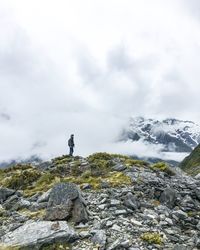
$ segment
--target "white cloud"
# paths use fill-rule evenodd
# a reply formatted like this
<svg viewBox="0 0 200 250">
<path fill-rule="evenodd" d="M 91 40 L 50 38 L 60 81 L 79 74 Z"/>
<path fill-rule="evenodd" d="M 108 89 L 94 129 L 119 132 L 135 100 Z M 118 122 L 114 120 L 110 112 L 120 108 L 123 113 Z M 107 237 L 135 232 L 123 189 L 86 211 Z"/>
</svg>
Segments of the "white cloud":
<svg viewBox="0 0 200 250">
<path fill-rule="evenodd" d="M 88 0 L 60 1 L 46 0 L 41 1 L 9 0 L 0 4 L 1 9 L 0 14 L 0 114 L 5 114 L 3 119 L 0 115 L 0 160 L 35 154 L 40 154 L 47 157 L 54 155 L 65 153 L 67 137 L 73 132 L 75 136 L 78 154 L 85 154 L 100 150 L 105 151 L 114 140 L 127 118 L 132 115 L 140 115 L 158 117 L 174 117 L 194 120 L 200 123 L 199 110 L 200 102 L 199 96 L 200 88 L 199 81 L 200 39 L 199 19 L 191 14 L 199 3 L 192 1 L 189 9 L 188 2 L 177 0 L 162 1 L 158 0 L 147 1 L 125 0 Z M 156 149 L 147 149 L 140 145 L 135 144 L 139 151 L 154 153 Z M 119 149 L 117 145 L 113 145 L 114 151 Z"/>
</svg>

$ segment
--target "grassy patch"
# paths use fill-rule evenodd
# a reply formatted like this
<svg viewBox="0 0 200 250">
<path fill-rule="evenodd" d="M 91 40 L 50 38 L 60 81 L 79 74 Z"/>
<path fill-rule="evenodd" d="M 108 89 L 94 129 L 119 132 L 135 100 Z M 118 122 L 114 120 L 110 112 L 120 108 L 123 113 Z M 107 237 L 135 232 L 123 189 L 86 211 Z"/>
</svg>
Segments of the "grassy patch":
<svg viewBox="0 0 200 250">
<path fill-rule="evenodd" d="M 59 243 L 55 243 L 48 245 L 46 245 L 42 246 L 41 250 L 71 250 L 72 248 L 70 244 L 69 243 L 65 243 L 59 242 L 61 243 L 57 242 Z"/>
<path fill-rule="evenodd" d="M 45 209 L 41 209 L 37 211 L 33 211 L 35 212 L 29 210 L 29 209 L 24 208 L 24 209 L 19 210 L 18 212 L 23 215 L 29 217 L 31 219 L 43 219 L 46 213 L 46 210 Z"/>
<path fill-rule="evenodd" d="M 20 172 L 18 171 L 14 173 L 12 173 L 12 175 L 4 179 L 3 184 L 5 187 L 17 190 L 20 189 L 24 189 L 28 187 L 34 183 L 34 182 L 38 180 L 41 175 L 41 172 L 36 169 L 32 168 L 32 169 L 21 170 Z"/>
<path fill-rule="evenodd" d="M 154 164 L 151 166 L 153 170 L 161 171 L 166 173 L 171 176 L 174 176 L 176 174 L 170 166 L 169 168 L 169 165 L 164 162 L 159 162 L 155 164 Z"/>
<path fill-rule="evenodd" d="M 124 164 L 129 167 L 137 165 L 135 166 L 146 166 L 150 165 L 146 162 L 141 160 L 137 160 L 129 158 L 124 160 Z"/>
<path fill-rule="evenodd" d="M 112 161 L 112 156 L 110 154 L 106 153 L 97 153 L 90 155 L 87 159 L 90 164 L 91 170 L 91 175 L 96 177 L 100 176 L 104 176 L 105 175 L 110 171 L 111 171 L 111 167 L 114 165 Z"/>
<path fill-rule="evenodd" d="M 96 177 L 89 175 L 89 174 L 85 176 L 84 175 L 79 177 L 69 177 L 62 179 L 62 181 L 67 182 L 72 182 L 80 185 L 81 186 L 85 184 L 89 184 L 91 185 L 93 189 L 99 189 L 101 186 L 102 181 L 106 181 L 112 187 L 118 187 L 124 185 L 130 185 L 131 183 L 131 178 L 125 175 L 124 173 L 120 172 L 119 173 L 115 172 L 109 172 L 106 176 L 100 177 L 101 176 Z"/>
<path fill-rule="evenodd" d="M 110 173 L 104 180 L 105 180 L 113 187 L 118 187 L 124 185 L 130 185 L 132 182 L 130 177 L 125 175 L 123 172 L 112 172 L 114 173 Z"/>
<path fill-rule="evenodd" d="M 191 174 L 193 176 L 198 175 L 196 174 L 200 173 L 200 143 L 191 153 L 191 154 L 184 159 L 179 165 L 180 168 L 189 174 Z"/>
<path fill-rule="evenodd" d="M 75 160 L 77 161 L 74 161 L 72 165 L 70 167 L 70 171 L 73 176 L 78 176 L 82 174 L 81 164 L 80 160 Z"/>
<path fill-rule="evenodd" d="M 28 187 L 28 188 L 24 190 L 24 195 L 27 196 L 31 196 L 38 192 L 42 192 L 42 193 L 47 191 L 55 185 L 55 184 L 60 182 L 60 178 L 50 173 L 46 172 L 41 176 L 35 184 L 34 187 Z"/>
<path fill-rule="evenodd" d="M 64 156 L 54 158 L 53 160 L 52 158 L 52 163 L 55 165 L 61 165 L 66 164 L 72 161 L 72 158 L 68 155 L 62 155 Z"/>
<path fill-rule="evenodd" d="M 151 232 L 153 233 L 149 232 L 145 232 L 147 233 L 143 233 L 141 236 L 141 238 L 144 242 L 145 241 L 149 244 L 156 244 L 161 245 L 163 243 L 163 239 L 161 235 L 159 233 Z"/>
</svg>

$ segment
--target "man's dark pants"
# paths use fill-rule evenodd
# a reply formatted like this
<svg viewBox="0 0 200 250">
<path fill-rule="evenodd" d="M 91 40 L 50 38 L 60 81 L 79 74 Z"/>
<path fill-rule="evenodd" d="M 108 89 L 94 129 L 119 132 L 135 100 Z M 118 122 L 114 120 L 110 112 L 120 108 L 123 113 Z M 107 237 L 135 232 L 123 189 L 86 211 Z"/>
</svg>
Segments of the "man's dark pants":
<svg viewBox="0 0 200 250">
<path fill-rule="evenodd" d="M 73 151 L 74 153 L 73 147 L 70 147 L 70 151 L 69 155 L 72 156 L 73 156 Z"/>
</svg>

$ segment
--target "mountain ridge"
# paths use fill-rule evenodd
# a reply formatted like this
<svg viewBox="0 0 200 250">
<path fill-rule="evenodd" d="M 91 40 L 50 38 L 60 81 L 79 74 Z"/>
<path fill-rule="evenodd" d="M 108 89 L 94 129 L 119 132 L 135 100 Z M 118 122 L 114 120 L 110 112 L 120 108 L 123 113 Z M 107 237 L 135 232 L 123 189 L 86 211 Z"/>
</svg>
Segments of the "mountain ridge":
<svg viewBox="0 0 200 250">
<path fill-rule="evenodd" d="M 200 173 L 200 143 L 191 153 L 191 154 L 186 157 L 179 165 L 180 168 L 189 174 L 194 176 Z"/>
<path fill-rule="evenodd" d="M 200 142 L 200 126 L 192 121 L 187 121 L 179 120 L 174 118 L 170 118 L 162 120 L 151 119 L 146 119 L 142 117 L 133 117 L 129 119 L 128 127 L 123 129 L 120 135 L 119 141 L 137 141 L 141 140 L 147 143 L 155 145 L 162 145 L 162 151 L 167 152 L 191 152 Z"/>
</svg>

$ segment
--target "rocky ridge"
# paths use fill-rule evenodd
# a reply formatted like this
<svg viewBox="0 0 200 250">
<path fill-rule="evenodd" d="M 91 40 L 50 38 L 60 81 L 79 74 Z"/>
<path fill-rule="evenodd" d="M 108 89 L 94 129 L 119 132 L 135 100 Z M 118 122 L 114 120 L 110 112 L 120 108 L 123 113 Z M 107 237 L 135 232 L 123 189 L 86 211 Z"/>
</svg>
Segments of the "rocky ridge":
<svg viewBox="0 0 200 250">
<path fill-rule="evenodd" d="M 28 165 L 17 165 L 5 170 L 1 170 L 0 177 L 0 238 L 0 249 L 51 249 L 58 249 L 79 250 L 83 249 L 134 250 L 154 249 L 177 250 L 182 249 L 191 250 L 200 249 L 200 180 L 198 176 L 194 178 L 187 175 L 179 169 L 173 169 L 164 163 L 151 165 L 143 161 L 134 160 L 126 156 L 97 153 L 86 158 L 64 156 L 34 166 Z"/>
</svg>

